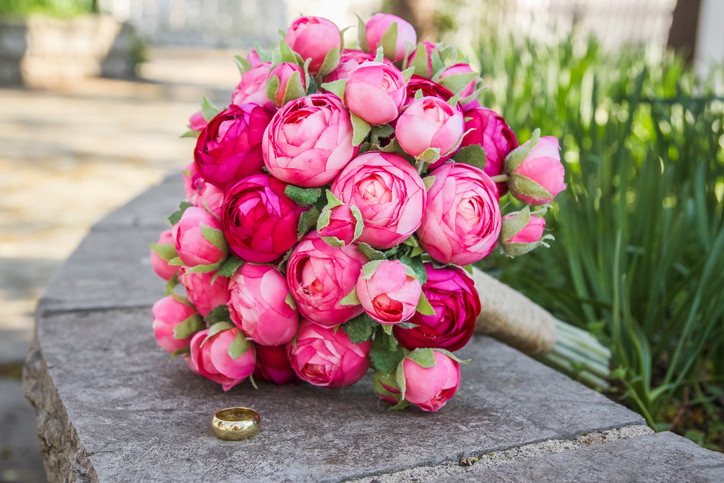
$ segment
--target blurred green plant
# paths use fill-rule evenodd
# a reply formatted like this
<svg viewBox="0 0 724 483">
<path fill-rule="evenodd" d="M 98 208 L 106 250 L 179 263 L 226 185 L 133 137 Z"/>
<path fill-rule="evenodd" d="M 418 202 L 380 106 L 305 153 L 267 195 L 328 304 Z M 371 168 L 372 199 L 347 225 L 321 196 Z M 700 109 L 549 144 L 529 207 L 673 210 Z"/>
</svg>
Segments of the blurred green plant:
<svg viewBox="0 0 724 483">
<path fill-rule="evenodd" d="M 0 0 L 0 17 L 22 18 L 32 14 L 36 14 L 64 18 L 87 13 L 94 13 L 98 11 L 97 0 Z"/>
<path fill-rule="evenodd" d="M 517 260 L 496 256 L 487 269 L 500 270 L 501 279 L 543 306 L 560 319 L 589 330 L 611 347 L 620 399 L 644 416 L 654 429 L 674 429 L 701 444 L 721 451 L 724 446 L 724 226 L 722 219 L 724 192 L 724 100 L 714 86 L 722 81 L 722 69 L 714 69 L 708 79 L 700 81 L 678 56 L 633 47 L 611 55 L 604 53 L 594 39 L 579 41 L 569 38 L 553 45 L 493 39 L 479 47 L 480 70 L 490 88 L 480 97 L 484 104 L 501 112 L 523 143 L 536 127 L 560 139 L 567 176 L 568 190 L 559 196 L 548 224 L 557 239 L 548 250 L 541 248 Z"/>
</svg>

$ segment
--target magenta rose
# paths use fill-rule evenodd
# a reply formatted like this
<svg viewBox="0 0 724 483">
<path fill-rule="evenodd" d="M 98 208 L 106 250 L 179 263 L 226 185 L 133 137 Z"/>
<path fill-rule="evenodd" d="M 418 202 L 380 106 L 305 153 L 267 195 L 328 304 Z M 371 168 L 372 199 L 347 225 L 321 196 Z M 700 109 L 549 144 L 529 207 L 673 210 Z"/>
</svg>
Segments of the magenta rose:
<svg viewBox="0 0 724 483">
<path fill-rule="evenodd" d="M 409 321 L 419 327 L 408 329 L 398 326 L 394 326 L 394 334 L 400 345 L 410 350 L 418 348 L 441 348 L 456 352 L 468 343 L 473 333 L 477 317 L 481 309 L 479 297 L 472 280 L 462 269 L 455 267 L 434 268 L 432 264 L 426 262 L 427 281 L 421 288 L 436 314 L 432 316 L 424 315 L 417 311 Z"/>
<path fill-rule="evenodd" d="M 350 111 L 372 125 L 379 125 L 387 123 L 396 119 L 406 95 L 406 79 L 397 68 L 384 63 L 374 62 L 366 62 L 356 69 L 350 76 L 345 87 L 345 102 Z"/>
<path fill-rule="evenodd" d="M 243 330 L 246 335 L 257 344 L 267 346 L 279 346 L 285 344 L 291 340 L 297 332 L 299 321 L 299 314 L 291 297 L 285 277 L 276 267 L 269 265 L 260 265 L 252 263 L 244 263 L 230 279 L 229 285 L 230 299 L 229 307 L 232 321 Z"/>
<path fill-rule="evenodd" d="M 221 216 L 221 211 L 225 195 L 224 190 L 210 183 L 203 183 L 198 192 L 198 195 L 196 199 L 195 206 L 205 209 L 220 219 Z"/>
<path fill-rule="evenodd" d="M 422 91 L 424 97 L 436 97 L 446 102 L 453 98 L 454 94 L 449 90 L 441 85 L 418 75 L 413 75 L 406 87 L 406 98 L 404 102 L 404 106 L 408 106 L 415 101 L 415 96 L 418 91 Z M 455 108 L 462 112 L 462 108 L 458 103 Z"/>
<path fill-rule="evenodd" d="M 444 85 L 447 83 L 445 79 L 458 74 L 470 74 L 475 72 L 468 63 L 457 63 L 445 69 L 439 76 L 439 82 Z M 461 100 L 462 100 L 470 96 L 475 92 L 476 86 L 476 79 L 473 79 L 459 94 Z"/>
<path fill-rule="evenodd" d="M 426 62 L 426 72 L 419 72 L 415 71 L 416 75 L 430 79 L 433 73 L 432 54 L 436 47 L 436 45 L 428 41 L 421 42 L 425 48 Z M 418 54 L 417 49 L 410 54 L 408 61 L 408 66 L 412 66 L 417 54 Z"/>
<path fill-rule="evenodd" d="M 266 83 L 269 72 L 271 68 L 271 62 L 266 62 L 256 66 L 244 73 L 240 82 L 233 91 L 231 101 L 231 105 L 241 106 L 244 104 L 257 104 L 273 111 L 274 106 L 267 97 L 266 92 Z"/>
<path fill-rule="evenodd" d="M 391 24 L 397 23 L 397 35 L 395 53 L 384 52 L 387 57 L 393 56 L 392 60 L 399 61 L 404 59 L 407 51 L 407 41 L 413 45 L 417 45 L 417 36 L 414 27 L 409 23 L 403 19 L 394 15 L 390 14 L 377 13 L 368 20 L 365 27 L 367 42 L 370 52 L 376 52 L 382 38 Z"/>
<path fill-rule="evenodd" d="M 303 319 L 295 342 L 289 343 L 288 348 L 292 368 L 300 378 L 314 385 L 335 388 L 352 385 L 361 379 L 369 368 L 370 363 L 369 354 L 373 341 L 365 341 L 359 344 L 355 344 L 350 341 L 344 330 L 335 330 L 323 327 Z"/>
<path fill-rule="evenodd" d="M 363 227 L 363 223 L 361 213 L 355 205 L 341 204 L 331 208 L 325 207 L 317 223 L 317 234 L 328 244 L 334 246 L 340 246 L 349 245 L 358 239 L 361 234 Z"/>
<path fill-rule="evenodd" d="M 202 110 L 197 110 L 189 119 L 189 126 L 190 130 L 200 132 L 208 123 L 204 117 Z"/>
<path fill-rule="evenodd" d="M 183 169 L 182 173 L 182 177 L 184 181 L 184 189 L 186 201 L 195 205 L 198 197 L 198 190 L 205 182 L 198 171 L 194 162 L 192 162 Z"/>
<path fill-rule="evenodd" d="M 256 173 L 260 173 L 263 165 L 263 160 L 261 144 L 264 132 L 273 115 L 273 111 L 255 104 L 244 104 L 240 106 L 233 105 L 216 116 L 201 133 L 198 139 L 194 155 L 196 167 L 205 180 L 222 187 Z"/>
<path fill-rule="evenodd" d="M 224 392 L 240 383 L 254 372 L 255 366 L 255 346 L 245 338 L 238 328 L 227 329 L 223 330 L 207 339 L 209 329 L 199 332 L 192 338 L 190 346 L 191 352 L 188 360 L 190 369 L 194 372 L 222 385 Z M 247 350 L 237 358 L 233 358 L 229 352 L 229 347 L 238 334 Z"/>
<path fill-rule="evenodd" d="M 422 246 L 436 260 L 442 263 L 450 263 L 463 266 L 477 261 L 488 255 L 494 248 L 501 230 L 501 214 L 499 206 L 497 188 L 489 176 L 479 169 L 466 164 L 450 163 L 437 168 L 430 175 L 436 179 L 428 192 L 427 204 L 420 227 L 417 232 Z"/>
<path fill-rule="evenodd" d="M 332 94 L 313 94 L 290 102 L 278 111 L 267 128 L 262 144 L 265 165 L 271 174 L 283 181 L 299 186 L 310 187 L 322 186 L 332 181 L 358 152 L 358 148 L 352 144 L 353 130 L 349 113 L 344 107 L 340 99 Z"/>
<path fill-rule="evenodd" d="M 184 212 L 179 222 L 173 227 L 172 232 L 177 253 L 183 263 L 189 267 L 195 267 L 201 265 L 213 265 L 222 261 L 227 255 L 227 246 L 217 247 L 204 237 L 203 227 L 207 227 L 213 230 L 220 230 L 221 226 L 218 220 L 206 210 L 196 207 L 189 207 Z"/>
<path fill-rule="evenodd" d="M 245 178 L 228 188 L 222 209 L 222 228 L 232 253 L 242 259 L 258 263 L 265 263 L 274 261 L 295 245 L 297 238 L 297 229 L 301 212 L 306 211 L 286 196 L 284 192 L 287 184 L 267 174 L 258 174 Z"/>
<path fill-rule="evenodd" d="M 370 260 L 353 244 L 342 247 L 332 247 L 322 240 L 315 232 L 311 232 L 296 246 L 289 259 L 287 266 L 287 280 L 290 291 L 302 316 L 321 326 L 328 327 L 337 326 L 361 314 L 363 310 L 362 305 L 341 305 L 339 302 L 354 289 L 362 266 Z"/>
<path fill-rule="evenodd" d="M 366 266 L 373 273 L 359 276 L 356 287 L 357 296 L 366 313 L 375 320 L 383 324 L 392 325 L 409 320 L 415 314 L 421 293 L 421 285 L 417 276 L 411 268 L 405 266 L 398 260 L 390 261 L 384 260 L 371 262 Z M 375 264 L 377 268 L 372 271 Z"/>
<path fill-rule="evenodd" d="M 455 394 L 459 388 L 460 378 L 460 372 L 459 363 L 441 352 L 433 351 L 435 360 L 435 366 L 428 368 L 424 368 L 408 358 L 403 361 L 403 367 L 406 383 L 406 388 L 404 399 L 416 405 L 424 411 L 437 411 L 447 403 Z"/>
<path fill-rule="evenodd" d="M 217 272 L 199 273 L 189 272 L 185 267 L 181 267 L 179 271 L 179 281 L 186 291 L 187 297 L 194 305 L 200 314 L 205 317 L 215 308 L 221 305 L 226 305 L 229 301 L 229 293 L 228 289 L 229 279 L 226 277 L 218 276 L 212 286 L 211 281 Z"/>
<path fill-rule="evenodd" d="M 349 163 L 332 185 L 331 191 L 343 203 L 356 205 L 360 210 L 364 224 L 364 229 L 358 240 L 379 249 L 388 249 L 400 243 L 410 236 L 420 225 L 423 209 L 427 201 L 427 191 L 419 173 L 402 157 L 393 153 L 368 152 L 357 157 Z"/>
<path fill-rule="evenodd" d="M 256 378 L 271 381 L 279 385 L 289 384 L 298 380 L 297 375 L 291 367 L 286 347 L 282 346 L 270 346 L 256 345 L 256 368 L 253 375 Z"/>
<path fill-rule="evenodd" d="M 297 63 L 286 62 L 278 65 L 271 69 L 268 76 L 268 80 L 275 76 L 278 80 L 279 84 L 275 99 L 273 101 L 277 107 L 282 107 L 284 103 L 285 94 L 290 81 L 294 73 L 298 73 L 300 85 L 303 91 L 306 92 L 306 81 L 304 71 Z"/>
<path fill-rule="evenodd" d="M 309 71 L 311 75 L 316 75 L 320 70 L 329 51 L 333 49 L 341 49 L 341 34 L 339 29 L 334 23 L 327 19 L 320 17 L 309 16 L 307 17 L 300 17 L 293 22 L 287 32 L 285 40 L 291 49 L 300 55 L 304 60 L 311 59 L 309 67 Z"/>
<path fill-rule="evenodd" d="M 468 131 L 460 146 L 481 145 L 485 151 L 486 157 L 485 173 L 492 177 L 502 174 L 504 169 L 504 161 L 507 155 L 514 149 L 519 146 L 515 135 L 503 118 L 494 111 L 477 105 L 468 105 L 464 112 L 464 116 L 469 119 L 465 122 L 465 130 Z M 501 197 L 507 193 L 508 188 L 506 182 L 496 183 Z"/>
<path fill-rule="evenodd" d="M 451 157 L 452 151 L 458 144 L 464 132 L 465 122 L 462 113 L 441 99 L 434 97 L 424 97 L 413 102 L 405 109 L 396 122 L 395 131 L 396 138 L 402 148 L 408 153 L 415 157 L 419 157 L 426 149 L 435 148 L 440 150 L 441 158 L 438 162 L 443 162 Z"/>
<path fill-rule="evenodd" d="M 565 190 L 566 186 L 564 182 L 565 170 L 560 160 L 560 151 L 558 139 L 550 136 L 540 138 L 535 146 L 520 164 L 513 169 L 506 168 L 510 177 L 508 184 L 510 189 L 516 197 L 530 205 L 543 205 L 551 202 L 561 191 Z"/>
<path fill-rule="evenodd" d="M 172 353 L 189 346 L 194 332 L 201 330 L 205 327 L 204 322 L 194 308 L 175 300 L 173 296 L 170 295 L 158 301 L 153 305 L 152 310 L 154 319 L 153 324 L 153 328 L 157 343 L 164 350 Z"/>
<path fill-rule="evenodd" d="M 180 267 L 167 263 L 178 255 L 175 249 L 175 244 L 171 229 L 163 230 L 155 247 L 152 246 L 150 257 L 152 268 L 158 276 L 165 280 L 170 280 L 177 272 Z"/>
<path fill-rule="evenodd" d="M 370 62 L 375 60 L 376 56 L 370 53 L 365 53 L 360 50 L 349 49 L 345 49 L 341 55 L 340 62 L 337 68 L 333 71 L 325 76 L 324 81 L 328 83 L 338 80 L 345 80 L 349 78 L 352 72 L 354 72 L 358 67 L 366 62 Z M 391 66 L 394 65 L 388 60 L 383 58 L 383 62 Z"/>
</svg>

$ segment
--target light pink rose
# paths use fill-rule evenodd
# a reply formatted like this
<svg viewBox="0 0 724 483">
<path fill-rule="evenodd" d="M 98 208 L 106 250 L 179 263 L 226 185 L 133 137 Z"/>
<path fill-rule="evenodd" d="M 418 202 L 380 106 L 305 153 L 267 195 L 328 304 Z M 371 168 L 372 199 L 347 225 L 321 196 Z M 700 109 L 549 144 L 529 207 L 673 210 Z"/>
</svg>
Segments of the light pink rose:
<svg viewBox="0 0 724 483">
<path fill-rule="evenodd" d="M 365 53 L 360 50 L 348 49 L 344 49 L 338 67 L 324 78 L 324 82 L 333 82 L 337 80 L 344 80 L 349 78 L 352 72 L 354 72 L 358 67 L 366 62 L 374 61 L 376 57 L 375 54 L 369 53 Z M 383 62 L 391 66 L 393 65 L 390 61 L 385 58 Z"/>
<path fill-rule="evenodd" d="M 358 152 L 358 148 L 352 144 L 353 130 L 349 113 L 344 107 L 340 99 L 332 94 L 313 94 L 290 102 L 278 111 L 267 128 L 262 144 L 265 165 L 271 174 L 285 182 L 304 187 L 322 186 L 332 181 Z"/>
<path fill-rule="evenodd" d="M 224 392 L 240 383 L 247 377 L 252 374 L 255 368 L 255 346 L 249 341 L 245 341 L 249 346 L 247 351 L 236 359 L 232 358 L 229 353 L 229 347 L 240 331 L 237 327 L 232 329 L 223 330 L 213 336 L 204 343 L 209 331 L 208 329 L 197 333 L 192 339 L 190 347 L 191 353 L 188 360 L 190 369 L 194 372 L 222 385 Z M 244 337 L 243 332 L 240 337 Z"/>
<path fill-rule="evenodd" d="M 276 76 L 279 81 L 279 85 L 275 101 L 276 106 L 281 107 L 284 105 L 284 97 L 289 82 L 292 76 L 295 72 L 299 74 L 300 82 L 306 93 L 306 81 L 304 71 L 297 63 L 286 62 L 278 65 L 270 70 L 267 80 L 268 80 Z"/>
<path fill-rule="evenodd" d="M 341 49 L 341 34 L 339 29 L 334 23 L 327 19 L 320 17 L 309 16 L 307 17 L 300 17 L 293 22 L 287 32 L 285 40 L 291 49 L 300 55 L 304 60 L 308 59 L 312 59 L 309 66 L 309 71 L 311 75 L 316 75 L 319 71 L 323 64 L 326 56 L 331 49 Z"/>
<path fill-rule="evenodd" d="M 543 235 L 545 228 L 545 219 L 541 217 L 531 216 L 529 223 L 512 237 L 507 240 L 501 240 L 507 243 L 523 243 L 525 244 L 538 242 Z M 503 219 L 503 223 L 508 220 L 516 216 L 516 212 L 506 216 Z"/>
<path fill-rule="evenodd" d="M 367 62 L 358 67 L 350 76 L 345 87 L 345 102 L 350 111 L 372 125 L 381 125 L 394 120 L 398 117 L 398 112 L 406 96 L 406 79 L 398 69 L 385 63 Z"/>
<path fill-rule="evenodd" d="M 333 237 L 346 246 L 356 241 L 362 220 L 357 218 L 353 210 L 356 209 L 357 216 L 360 216 L 360 211 L 351 205 L 343 204 L 330 209 L 330 213 L 329 224 L 321 228 L 318 227 L 317 233 L 323 239 L 327 239 Z"/>
<path fill-rule="evenodd" d="M 530 216 L 527 224 L 520 229 L 520 225 L 524 222 L 525 218 L 521 218 L 523 212 L 516 212 L 505 216 L 502 221 L 503 227 L 499 242 L 503 253 L 510 257 L 520 256 L 533 250 L 541 245 L 548 247 L 546 240 L 554 238 L 550 235 L 544 235 L 545 225 L 545 219 L 541 216 Z M 517 229 L 519 229 L 512 236 L 508 235 Z"/>
<path fill-rule="evenodd" d="M 397 31 L 396 48 L 394 54 L 394 61 L 399 61 L 404 59 L 407 51 L 407 42 L 417 46 L 417 36 L 414 27 L 409 23 L 403 19 L 394 15 L 390 14 L 377 13 L 368 20 L 365 26 L 365 30 L 369 49 L 372 53 L 376 52 L 382 38 L 385 32 L 391 24 L 397 23 Z"/>
<path fill-rule="evenodd" d="M 432 56 L 433 51 L 436 47 L 436 45 L 428 41 L 422 42 L 425 49 L 427 67 L 426 72 L 419 72 L 415 71 L 415 74 L 430 79 L 433 73 Z M 417 52 L 417 45 L 416 48 L 410 55 L 408 59 L 408 66 L 412 66 L 412 62 L 413 62 L 416 56 Z"/>
<path fill-rule="evenodd" d="M 204 117 L 202 110 L 198 110 L 189 118 L 189 122 L 190 122 L 189 126 L 192 131 L 200 132 L 208 123 Z"/>
<path fill-rule="evenodd" d="M 436 365 L 430 368 L 424 368 L 408 358 L 403 361 L 403 366 L 406 382 L 405 400 L 409 401 L 425 411 L 437 411 L 447 403 L 457 392 L 460 382 L 460 372 L 459 363 L 441 352 L 433 351 Z"/>
<path fill-rule="evenodd" d="M 285 276 L 276 267 L 269 265 L 260 265 L 247 262 L 242 265 L 230 279 L 229 290 L 231 299 L 229 306 L 232 320 L 255 343 L 266 346 L 279 346 L 287 343 L 293 338 L 297 331 L 299 323 L 299 314 L 291 300 Z"/>
<path fill-rule="evenodd" d="M 475 72 L 468 63 L 457 63 L 447 68 L 440 74 L 439 81 L 444 84 L 443 80 L 450 76 L 458 74 L 476 73 Z M 460 92 L 459 97 L 461 101 L 470 96 L 475 92 L 476 84 L 476 80 L 474 79 Z"/>
<path fill-rule="evenodd" d="M 349 163 L 332 185 L 331 191 L 343 203 L 356 205 L 361 211 L 364 227 L 362 234 L 358 240 L 379 249 L 388 249 L 402 242 L 419 228 L 422 217 L 423 209 L 427 201 L 427 191 L 419 173 L 402 157 L 393 153 L 368 152 L 357 157 Z"/>
<path fill-rule="evenodd" d="M 540 138 L 537 144 L 521 164 L 510 174 L 509 187 L 515 196 L 530 205 L 543 205 L 552 201 L 561 191 L 565 190 L 566 186 L 564 182 L 565 170 L 560 160 L 560 151 L 558 139 L 550 136 Z M 550 196 L 533 193 L 528 186 L 529 180 L 545 190 Z"/>
<path fill-rule="evenodd" d="M 367 371 L 370 365 L 369 354 L 373 341 L 365 341 L 359 344 L 353 344 L 349 339 L 344 330 L 334 330 L 330 328 L 325 328 L 303 319 L 296 339 L 296 343 L 292 342 L 288 346 L 292 368 L 300 378 L 314 385 L 335 388 L 352 385 L 361 379 Z"/>
<path fill-rule="evenodd" d="M 501 230 L 501 215 L 495 183 L 483 171 L 469 165 L 451 162 L 436 169 L 429 175 L 436 178 L 428 193 L 427 203 L 420 228 L 417 232 L 422 246 L 436 260 L 442 263 L 451 263 L 463 266 L 477 261 L 488 255 L 494 248 Z"/>
<path fill-rule="evenodd" d="M 179 271 L 179 281 L 186 291 L 187 297 L 194 305 L 200 314 L 205 317 L 215 308 L 221 305 L 226 305 L 229 301 L 229 293 L 228 289 L 229 279 L 219 275 L 212 286 L 211 281 L 216 272 L 198 273 L 188 272 L 187 267 L 181 267 Z"/>
<path fill-rule="evenodd" d="M 196 203 L 198 196 L 198 190 L 205 183 L 194 162 L 192 162 L 183 169 L 182 173 L 182 177 L 184 181 L 184 189 L 186 201 L 192 204 Z"/>
<path fill-rule="evenodd" d="M 191 307 L 175 300 L 173 296 L 170 295 L 158 301 L 153 305 L 152 310 L 154 319 L 153 324 L 153 328 L 157 343 L 165 351 L 172 353 L 185 347 L 189 346 L 193 335 L 182 339 L 176 339 L 174 335 L 174 331 L 178 325 L 190 318 L 195 317 L 199 320 L 194 321 L 199 327 L 203 327 L 203 321 L 196 311 Z"/>
<path fill-rule="evenodd" d="M 397 120 L 395 131 L 396 138 L 402 148 L 408 153 L 415 157 L 419 157 L 424 151 L 430 148 L 436 148 L 440 150 L 441 160 L 449 159 L 452 154 L 451 150 L 456 147 L 464 131 L 465 123 L 464 118 L 461 112 L 444 101 L 436 97 L 423 97 L 406 108 Z"/>
<path fill-rule="evenodd" d="M 220 230 L 221 226 L 218 220 L 206 210 L 196 207 L 189 207 L 185 211 L 180 220 L 172 229 L 173 237 L 175 241 L 175 247 L 181 260 L 187 267 L 194 267 L 200 265 L 212 265 L 224 259 L 227 252 L 215 246 L 204 237 L 202 231 L 202 225 Z"/>
<path fill-rule="evenodd" d="M 271 62 L 267 62 L 259 65 L 244 73 L 241 80 L 232 93 L 231 104 L 239 106 L 251 103 L 263 106 L 267 106 L 273 110 L 275 107 L 269 100 L 266 95 L 266 85 L 267 77 L 271 68 Z"/>
<path fill-rule="evenodd" d="M 255 347 L 257 360 L 256 363 L 256 368 L 253 374 L 255 378 L 271 381 L 279 385 L 285 385 L 297 381 L 298 377 L 290 365 L 287 348 L 284 346 L 274 347 L 276 346 L 265 346 L 257 344 Z"/>
<path fill-rule="evenodd" d="M 311 232 L 296 246 L 288 262 L 286 275 L 289 288 L 302 316 L 323 327 L 335 327 L 361 314 L 363 310 L 361 305 L 342 305 L 338 303 L 355 288 L 362 265 L 370 261 L 364 256 L 354 244 L 342 247 L 332 247 L 319 238 L 316 232 Z"/>
<path fill-rule="evenodd" d="M 256 67 L 263 64 L 264 63 L 261 59 L 256 50 L 257 49 L 252 49 L 246 57 L 246 58 L 250 63 L 252 67 Z"/>
<path fill-rule="evenodd" d="M 221 217 L 221 211 L 224 199 L 224 190 L 210 183 L 203 183 L 199 190 L 195 205 L 200 208 L 207 209 L 212 214 L 219 218 Z"/>
<path fill-rule="evenodd" d="M 152 249 L 150 256 L 152 268 L 158 276 L 165 280 L 171 279 L 178 270 L 180 266 L 168 265 L 170 260 L 166 260 Z M 175 244 L 171 229 L 167 229 L 162 232 L 157 243 L 159 245 L 169 245 L 169 248 L 175 246 Z"/>
<path fill-rule="evenodd" d="M 380 263 L 371 277 L 360 276 L 356 284 L 357 294 L 362 306 L 369 316 L 382 324 L 393 325 L 408 320 L 415 314 L 421 293 L 421 284 L 417 277 L 411 275 L 412 270 L 407 268 L 398 260 L 391 261 L 385 260 Z M 379 262 L 370 262 L 374 264 Z"/>
</svg>

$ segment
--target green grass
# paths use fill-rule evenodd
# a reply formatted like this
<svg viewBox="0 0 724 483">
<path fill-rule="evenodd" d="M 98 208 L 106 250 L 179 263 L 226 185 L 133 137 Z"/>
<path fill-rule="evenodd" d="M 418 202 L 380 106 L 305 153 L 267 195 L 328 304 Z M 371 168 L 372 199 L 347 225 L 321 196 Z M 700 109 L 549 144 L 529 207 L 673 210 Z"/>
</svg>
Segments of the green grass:
<svg viewBox="0 0 724 483">
<path fill-rule="evenodd" d="M 560 139 L 568 184 L 547 220 L 557 239 L 549 249 L 541 248 L 514 261 L 501 256 L 489 263 L 489 269 L 499 270 L 503 281 L 520 290 L 562 320 L 589 330 L 612 348 L 616 397 L 644 416 L 654 429 L 673 429 L 706 446 L 721 450 L 724 445 L 724 292 L 724 152 L 724 98 L 711 87 L 713 78 L 698 83 L 693 71 L 674 55 L 652 55 L 652 51 L 630 49 L 608 56 L 593 39 L 582 42 L 567 39 L 553 46 L 494 40 L 479 47 L 482 74 L 492 88 L 483 93 L 484 104 L 500 111 L 523 143 L 535 127 Z"/>
</svg>

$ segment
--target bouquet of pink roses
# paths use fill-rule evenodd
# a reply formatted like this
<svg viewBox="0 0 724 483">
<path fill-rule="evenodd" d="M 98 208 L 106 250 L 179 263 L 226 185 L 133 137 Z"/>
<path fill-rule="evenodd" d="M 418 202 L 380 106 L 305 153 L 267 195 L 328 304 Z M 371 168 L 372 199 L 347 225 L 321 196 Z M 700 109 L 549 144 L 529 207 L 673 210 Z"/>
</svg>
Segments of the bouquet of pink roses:
<svg viewBox="0 0 724 483">
<path fill-rule="evenodd" d="M 509 192 L 529 205 L 546 206 L 565 186 L 557 139 L 536 133 L 521 147 L 503 118 L 478 103 L 481 80 L 455 47 L 418 41 L 410 23 L 392 15 L 378 14 L 359 26 L 359 50 L 345 49 L 339 27 L 321 17 L 302 17 L 294 21 L 277 49 L 270 53 L 258 47 L 245 58 L 237 57 L 242 76 L 227 108 L 219 111 L 205 99 L 200 112 L 192 116 L 189 135 L 198 137 L 192 164 L 183 172 L 187 198 L 169 218 L 171 226 L 152 247 L 152 268 L 168 282 L 166 296 L 153 306 L 155 336 L 161 348 L 185 358 L 192 371 L 221 384 L 226 390 L 253 376 L 284 384 L 300 379 L 315 385 L 336 388 L 356 383 L 372 366 L 374 387 L 380 397 L 400 408 L 413 404 L 426 411 L 437 411 L 457 392 L 461 379 L 457 351 L 470 341 L 481 306 L 469 265 L 489 255 L 497 245 L 512 257 L 546 244 L 544 209 L 502 215 L 499 198 Z M 184 286 L 186 297 L 174 292 L 177 284 Z"/>
</svg>

